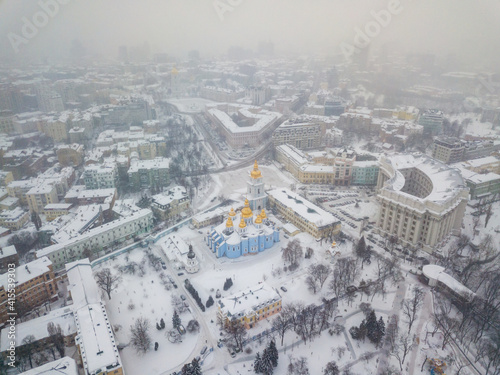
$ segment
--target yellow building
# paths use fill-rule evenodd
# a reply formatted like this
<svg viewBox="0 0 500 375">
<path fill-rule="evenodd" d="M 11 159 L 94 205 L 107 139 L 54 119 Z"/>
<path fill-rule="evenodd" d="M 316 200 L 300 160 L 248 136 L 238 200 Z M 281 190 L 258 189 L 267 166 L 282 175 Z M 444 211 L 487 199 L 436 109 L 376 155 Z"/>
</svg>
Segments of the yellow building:
<svg viewBox="0 0 500 375">
<path fill-rule="evenodd" d="M 16 304 L 21 305 L 29 310 L 41 305 L 46 302 L 54 301 L 58 299 L 57 292 L 57 285 L 51 261 L 46 257 L 41 258 L 16 268 L 15 272 L 16 278 L 15 295 L 16 293 Z M 0 324 L 6 323 L 8 316 L 8 299 L 6 291 L 9 289 L 8 284 L 8 273 L 0 275 Z"/>
<path fill-rule="evenodd" d="M 72 206 L 72 204 L 66 203 L 55 203 L 53 204 L 47 204 L 44 208 L 42 213 L 45 215 L 47 221 L 51 221 L 55 219 L 60 216 L 67 215 L 69 212 L 69 210 Z"/>
<path fill-rule="evenodd" d="M 223 322 L 238 320 L 243 323 L 246 329 L 251 329 L 260 321 L 280 312 L 282 308 L 282 298 L 276 291 L 265 283 L 262 283 L 257 286 L 232 295 L 226 298 L 223 298 L 217 301 L 217 305 L 218 309 L 217 313 Z"/>
<path fill-rule="evenodd" d="M 34 212 L 41 213 L 46 205 L 56 203 L 60 202 L 59 201 L 55 184 L 43 183 L 42 185 L 34 187 L 26 193 L 26 197 L 30 212 Z"/>
<path fill-rule="evenodd" d="M 333 215 L 286 188 L 280 188 L 268 192 L 269 202 L 271 208 L 276 209 L 279 214 L 287 221 L 291 223 L 303 231 L 310 234 L 317 239 L 330 237 L 338 234 L 341 229 L 341 223 Z"/>
</svg>

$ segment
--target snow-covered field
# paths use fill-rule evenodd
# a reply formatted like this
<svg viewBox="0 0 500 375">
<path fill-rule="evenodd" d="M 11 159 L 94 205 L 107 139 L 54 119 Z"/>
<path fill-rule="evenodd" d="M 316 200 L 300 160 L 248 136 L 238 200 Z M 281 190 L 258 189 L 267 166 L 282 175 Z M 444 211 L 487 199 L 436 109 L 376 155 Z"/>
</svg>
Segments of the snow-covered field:
<svg viewBox="0 0 500 375">
<path fill-rule="evenodd" d="M 117 289 L 113 291 L 111 301 L 104 297 L 110 320 L 115 329 L 116 339 L 119 344 L 126 345 L 130 339 L 130 328 L 136 319 L 142 316 L 148 319 L 151 324 L 150 330 L 152 341 L 160 343 L 158 351 L 151 350 L 144 355 L 138 355 L 133 347 L 127 346 L 120 353 L 126 373 L 131 374 L 161 374 L 190 360 L 195 356 L 193 351 L 198 340 L 198 334 L 186 333 L 183 337 L 182 343 L 172 343 L 168 341 L 166 334 L 172 327 L 173 309 L 171 303 L 171 296 L 175 294 L 180 295 L 182 288 L 167 290 L 160 282 L 159 273 L 146 263 L 144 276 L 126 274 L 122 274 L 122 280 Z M 113 273 L 118 273 L 118 267 L 134 261 L 139 264 L 144 257 L 144 249 L 135 249 L 127 255 L 122 255 L 98 266 L 95 271 L 106 267 L 111 269 Z M 186 312 L 180 315 L 184 327 L 192 317 L 192 313 Z M 156 324 L 163 317 L 166 328 L 160 331 L 155 328 Z"/>
</svg>

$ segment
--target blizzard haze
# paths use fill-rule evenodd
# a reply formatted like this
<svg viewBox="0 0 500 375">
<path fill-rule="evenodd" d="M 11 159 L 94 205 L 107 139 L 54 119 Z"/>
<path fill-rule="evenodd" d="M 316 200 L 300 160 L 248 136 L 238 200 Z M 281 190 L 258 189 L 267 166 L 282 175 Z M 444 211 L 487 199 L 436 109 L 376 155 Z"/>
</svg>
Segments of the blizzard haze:
<svg viewBox="0 0 500 375">
<path fill-rule="evenodd" d="M 116 59 L 119 45 L 131 47 L 149 43 L 151 53 L 160 52 L 183 58 L 189 50 L 198 49 L 203 57 L 217 57 L 227 52 L 230 45 L 256 51 L 260 42 L 272 42 L 276 53 L 315 54 L 327 55 L 340 53 L 340 43 L 353 43 L 356 28 L 363 29 L 373 18 L 371 12 L 388 9 L 391 3 L 398 5 L 400 10 L 371 41 L 373 50 L 384 45 L 401 52 L 413 52 L 432 53 L 443 57 L 453 55 L 462 62 L 470 63 L 499 61 L 498 40 L 500 33 L 500 1 L 496 0 L 316 0 L 312 1 L 302 0 L 109 0 L 59 0 L 59 8 L 45 26 L 38 28 L 36 35 L 19 45 L 19 52 L 15 52 L 9 40 L 15 34 L 22 37 L 23 16 L 30 20 L 42 9 L 38 1 L 22 2 L 15 0 L 0 1 L 0 58 L 53 57 L 67 57 L 72 40 L 79 39 L 88 54 Z M 58 0 L 40 0 L 48 4 Z"/>
</svg>

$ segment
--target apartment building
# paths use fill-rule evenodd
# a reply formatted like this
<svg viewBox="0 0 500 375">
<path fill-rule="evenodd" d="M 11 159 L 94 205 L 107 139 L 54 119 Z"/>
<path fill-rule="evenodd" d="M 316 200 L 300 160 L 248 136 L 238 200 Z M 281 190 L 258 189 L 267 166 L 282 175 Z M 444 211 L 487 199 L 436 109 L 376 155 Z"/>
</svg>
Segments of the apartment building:
<svg viewBox="0 0 500 375">
<path fill-rule="evenodd" d="M 30 212 L 42 213 L 46 205 L 50 204 L 54 204 L 59 202 L 56 185 L 48 182 L 43 182 L 41 185 L 33 187 L 26 193 L 26 197 L 28 205 Z"/>
<path fill-rule="evenodd" d="M 30 310 L 47 302 L 52 302 L 58 299 L 57 293 L 58 289 L 52 263 L 46 256 L 20 266 L 15 269 L 16 281 L 15 291 L 18 308 Z M 8 284 L 8 273 L 0 275 L 0 324 L 4 324 L 8 318 L 8 299 L 6 291 L 9 289 Z"/>
<path fill-rule="evenodd" d="M 171 219 L 177 219 L 181 217 L 182 213 L 189 209 L 190 205 L 190 201 L 185 188 L 181 186 L 175 186 L 166 191 L 156 195 L 152 196 L 151 207 L 154 214 L 157 219 L 163 221 Z"/>
<path fill-rule="evenodd" d="M 311 149 L 316 149 L 320 146 L 323 134 L 320 123 L 286 121 L 279 126 L 274 132 L 272 138 L 274 147 L 284 144 L 288 144 L 302 150 Z"/>
</svg>

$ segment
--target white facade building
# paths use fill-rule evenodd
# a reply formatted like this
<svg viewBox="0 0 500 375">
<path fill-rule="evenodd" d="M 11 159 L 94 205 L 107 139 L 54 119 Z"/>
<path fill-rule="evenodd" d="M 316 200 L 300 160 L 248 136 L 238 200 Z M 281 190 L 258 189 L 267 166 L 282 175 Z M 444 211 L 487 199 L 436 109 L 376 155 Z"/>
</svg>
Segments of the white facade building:
<svg viewBox="0 0 500 375">
<path fill-rule="evenodd" d="M 380 169 L 377 186 L 378 192 L 378 199 L 381 206 L 376 226 L 379 234 L 386 236 L 396 236 L 403 245 L 420 248 L 432 253 L 449 234 L 459 234 L 468 198 L 468 189 L 459 171 L 448 166 L 428 156 L 420 154 L 412 155 L 399 154 L 393 156 L 380 158 Z"/>
</svg>

